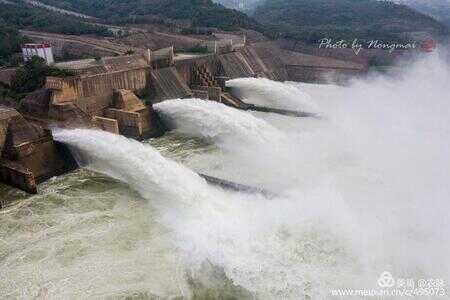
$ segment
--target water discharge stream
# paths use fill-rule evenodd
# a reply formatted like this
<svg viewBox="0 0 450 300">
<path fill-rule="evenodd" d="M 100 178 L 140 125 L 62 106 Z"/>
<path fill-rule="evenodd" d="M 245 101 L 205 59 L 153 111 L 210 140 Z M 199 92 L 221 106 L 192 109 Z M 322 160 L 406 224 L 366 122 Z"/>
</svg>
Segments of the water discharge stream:
<svg viewBox="0 0 450 300">
<path fill-rule="evenodd" d="M 0 276 L 0 297 L 30 298 L 44 294 L 51 298 L 161 297 L 212 298 L 224 297 L 270 299 L 330 299 L 330 290 L 338 288 L 376 288 L 379 274 L 386 270 L 400 278 L 441 278 L 450 284 L 450 234 L 448 168 L 450 164 L 450 104 L 448 97 L 449 67 L 434 54 L 414 62 L 401 76 L 388 78 L 380 75 L 356 81 L 345 87 L 294 83 L 278 83 L 260 79 L 238 79 L 231 83 L 236 91 L 255 104 L 267 105 L 274 101 L 283 108 L 307 110 L 322 114 L 323 119 L 300 119 L 271 114 L 242 112 L 220 104 L 198 100 L 173 100 L 154 105 L 175 131 L 164 137 L 144 144 L 104 132 L 88 130 L 58 130 L 54 138 L 69 144 L 78 159 L 86 168 L 43 185 L 43 195 L 33 196 L 23 204 L 14 204 L 1 213 L 0 242 L 0 267 L 9 274 Z M 270 199 L 258 194 L 235 193 L 210 186 L 192 170 L 275 191 L 278 196 Z"/>
</svg>

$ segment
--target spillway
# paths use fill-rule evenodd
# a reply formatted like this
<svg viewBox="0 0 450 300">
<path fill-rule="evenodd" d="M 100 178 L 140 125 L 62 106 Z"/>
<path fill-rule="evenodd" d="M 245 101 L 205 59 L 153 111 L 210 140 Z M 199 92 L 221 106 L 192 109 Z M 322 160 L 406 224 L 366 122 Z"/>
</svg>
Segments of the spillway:
<svg viewBox="0 0 450 300">
<path fill-rule="evenodd" d="M 231 82 L 235 91 L 249 103 L 317 113 L 324 118 L 295 118 L 259 112 L 241 111 L 216 103 L 195 99 L 168 100 L 154 106 L 173 131 L 160 138 L 139 142 L 104 132 L 80 129 L 54 131 L 54 138 L 69 145 L 77 160 L 84 168 L 42 184 L 40 195 L 28 196 L 0 186 L 0 196 L 10 198 L 13 203 L 0 212 L 0 298 L 169 298 L 198 299 L 227 297 L 239 299 L 330 299 L 331 291 L 338 288 L 377 289 L 379 276 L 387 270 L 397 278 L 439 278 L 450 283 L 450 234 L 448 169 L 450 146 L 450 107 L 447 96 L 450 69 L 435 53 L 414 62 L 397 78 L 378 75 L 343 86 L 275 82 L 263 79 L 238 79 Z M 208 183 L 196 172 L 273 191 L 274 197 L 217 188 Z"/>
</svg>

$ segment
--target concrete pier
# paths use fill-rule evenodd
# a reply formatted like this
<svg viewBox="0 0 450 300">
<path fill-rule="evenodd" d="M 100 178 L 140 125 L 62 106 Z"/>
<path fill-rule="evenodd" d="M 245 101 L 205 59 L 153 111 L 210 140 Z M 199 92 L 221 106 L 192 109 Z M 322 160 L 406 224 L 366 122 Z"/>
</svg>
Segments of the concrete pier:
<svg viewBox="0 0 450 300">
<path fill-rule="evenodd" d="M 75 167 L 73 159 L 65 153 L 65 147 L 54 142 L 50 131 L 42 128 L 38 125 L 28 121 L 18 112 L 14 109 L 4 108 L 0 107 L 0 121 L 3 125 L 0 131 L 0 147 L 1 151 L 0 162 L 0 181 L 23 190 L 30 193 L 37 193 L 37 184 L 46 180 L 54 176 L 60 175 L 71 170 Z"/>
</svg>

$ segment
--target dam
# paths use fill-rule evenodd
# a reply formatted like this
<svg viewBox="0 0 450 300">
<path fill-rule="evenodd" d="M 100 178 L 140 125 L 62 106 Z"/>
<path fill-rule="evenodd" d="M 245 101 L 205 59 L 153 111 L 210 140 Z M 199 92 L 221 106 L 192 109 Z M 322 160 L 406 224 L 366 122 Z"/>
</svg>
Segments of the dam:
<svg viewBox="0 0 450 300">
<path fill-rule="evenodd" d="M 450 150 L 450 52 L 448 20 L 429 15 L 417 0 L 376 1 L 292 0 L 0 0 L 0 300 L 273 300 L 450 299 L 450 186 L 449 182 Z M 449 0 L 433 0 L 432 7 Z M 246 11 L 228 9 L 229 4 Z"/>
<path fill-rule="evenodd" d="M 446 99 L 450 69 L 436 54 L 413 62 L 399 78 L 381 76 L 359 79 L 348 85 L 291 82 L 273 77 L 283 75 L 282 69 L 261 65 L 257 69 L 245 54 L 258 51 L 247 47 L 236 59 L 246 58 L 254 73 L 264 72 L 265 76 L 230 79 L 212 75 L 213 68 L 222 68 L 215 54 L 171 58 L 171 49 L 149 57 L 165 57 L 149 65 L 147 56 L 118 57 L 84 62 L 85 69 L 75 66 L 79 75 L 69 78 L 49 78 L 44 89 L 27 98 L 18 109 L 1 109 L 0 122 L 3 174 L 9 182 L 26 187 L 36 187 L 37 193 L 32 195 L 0 184 L 0 198 L 4 206 L 0 214 L 0 298 L 86 299 L 218 299 L 227 297 L 237 299 L 330 299 L 332 290 L 349 287 L 378 288 L 377 280 L 383 272 L 390 272 L 396 278 L 420 278 L 439 277 L 449 282 L 448 253 L 450 249 L 448 207 L 449 104 Z M 219 103 L 219 95 L 251 105 L 284 110 L 307 112 L 319 117 L 300 118 L 245 109 Z M 225 189 L 209 184 L 200 174 L 273 192 L 270 197 L 258 192 Z M 180 99 L 170 99 L 166 87 L 176 84 Z M 226 89 L 218 89 L 223 79 L 227 82 Z M 165 73 L 176 82 L 165 82 Z M 217 86 L 203 85 L 216 80 Z"/>
<path fill-rule="evenodd" d="M 297 118 L 276 114 L 237 109 L 217 102 L 188 98 L 155 102 L 152 107 L 168 130 L 163 136 L 140 140 L 120 134 L 87 128 L 60 128 L 47 132 L 36 129 L 32 138 L 34 148 L 18 139 L 23 135 L 7 136 L 22 151 L 18 158 L 25 163 L 27 155 L 37 155 L 38 146 L 48 149 L 51 141 L 68 148 L 81 167 L 37 184 L 38 193 L 31 195 L 0 185 L 0 199 L 10 200 L 0 212 L 0 298 L 9 298 L 196 299 L 228 297 L 238 299 L 331 299 L 331 291 L 343 287 L 378 287 L 377 280 L 384 271 L 398 278 L 449 277 L 447 255 L 450 246 L 449 235 L 437 232 L 435 228 L 449 228 L 447 171 L 449 144 L 449 104 L 446 98 L 450 69 L 434 55 L 415 62 L 400 78 L 371 77 L 346 86 L 273 81 L 266 78 L 240 78 L 227 81 L 234 95 L 248 103 L 281 109 L 302 110 L 318 114 L 321 118 Z M 207 183 L 198 173 L 272 191 L 274 196 L 224 189 Z M 122 90 L 119 96 L 116 90 L 114 109 L 141 111 L 131 94 Z M 15 130 L 36 124 L 9 110 L 4 116 Z"/>
<path fill-rule="evenodd" d="M 66 159 L 71 154 L 63 145 L 53 143 L 50 130 L 55 127 L 72 128 L 95 128 L 141 140 L 162 135 L 164 131 L 164 124 L 152 108 L 153 104 L 172 99 L 183 99 L 198 98 L 225 104 L 238 109 L 273 113 L 297 117 L 315 117 L 314 113 L 276 108 L 246 103 L 234 94 L 232 90 L 225 85 L 227 81 L 239 78 L 264 78 L 281 81 L 289 79 L 286 67 L 275 59 L 280 50 L 273 47 L 241 44 L 221 41 L 209 45 L 213 52 L 201 54 L 175 54 L 173 47 L 129 55 L 108 57 L 56 63 L 55 67 L 70 72 L 75 75 L 67 77 L 47 77 L 44 88 L 33 93 L 25 98 L 17 110 L 2 109 L 1 115 L 2 128 L 0 140 L 2 152 L 0 179 L 4 182 L 28 192 L 36 193 L 38 184 L 49 178 L 74 169 L 73 159 Z M 364 72 L 364 68 L 353 69 L 351 65 L 347 71 L 355 70 L 354 75 Z M 38 157 L 49 157 L 46 162 L 36 163 Z M 41 146 L 46 138 L 46 146 Z"/>
</svg>

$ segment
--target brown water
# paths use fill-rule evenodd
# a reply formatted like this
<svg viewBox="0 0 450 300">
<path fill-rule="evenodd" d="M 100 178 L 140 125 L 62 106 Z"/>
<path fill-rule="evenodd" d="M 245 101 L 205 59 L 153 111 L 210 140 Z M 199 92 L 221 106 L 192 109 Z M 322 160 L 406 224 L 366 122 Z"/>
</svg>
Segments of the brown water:
<svg viewBox="0 0 450 300">
<path fill-rule="evenodd" d="M 0 299 L 32 299 L 36 297 L 44 299 L 104 298 L 151 299 L 162 297 L 170 299 L 191 295 L 189 285 L 196 284 L 191 280 L 187 280 L 185 270 L 180 267 L 177 251 L 167 241 L 168 230 L 153 217 L 155 213 L 151 199 L 143 199 L 125 184 L 100 174 L 84 169 L 80 169 L 74 172 L 54 178 L 39 186 L 39 194 L 31 196 L 16 189 L 0 184 L 0 197 L 6 205 L 0 212 Z M 202 141 L 168 133 L 164 138 L 148 141 L 166 155 L 184 162 L 198 153 L 212 150 L 212 147 Z M 203 293 L 201 286 L 196 286 L 197 293 Z"/>
<path fill-rule="evenodd" d="M 434 56 L 412 65 L 409 72 L 397 78 L 374 77 L 343 87 L 271 82 L 263 79 L 241 79 L 230 82 L 249 102 L 293 108 L 307 108 L 322 115 L 322 119 L 298 119 L 268 114 L 242 112 L 216 103 L 190 99 L 167 101 L 154 106 L 179 132 L 149 142 L 166 157 L 161 156 L 153 147 L 115 135 L 90 130 L 70 130 L 53 133 L 57 139 L 68 144 L 90 163 L 89 167 L 110 177 L 82 169 L 40 185 L 40 195 L 30 196 L 2 186 L 0 193 L 10 203 L 0 214 L 0 298 L 13 299 L 97 299 L 187 299 L 330 299 L 331 291 L 338 288 L 379 289 L 377 279 L 385 272 L 391 272 L 395 278 L 437 278 L 450 283 L 448 256 L 450 245 L 448 206 L 449 125 L 450 106 L 447 100 L 449 69 Z M 193 170 L 270 190 L 274 197 L 224 191 L 208 185 Z"/>
</svg>

